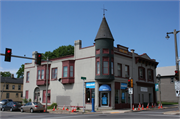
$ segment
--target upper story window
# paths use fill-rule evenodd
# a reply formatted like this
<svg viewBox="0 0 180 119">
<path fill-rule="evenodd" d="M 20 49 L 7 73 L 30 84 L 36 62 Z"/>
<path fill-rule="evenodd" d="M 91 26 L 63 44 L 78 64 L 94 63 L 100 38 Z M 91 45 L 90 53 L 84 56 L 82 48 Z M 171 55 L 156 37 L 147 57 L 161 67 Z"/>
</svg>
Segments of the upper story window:
<svg viewBox="0 0 180 119">
<path fill-rule="evenodd" d="M 100 58 L 98 58 L 100 57 L 96 58 L 96 75 L 100 75 Z"/>
<path fill-rule="evenodd" d="M 108 69 L 109 65 L 107 64 L 109 64 L 109 60 L 108 57 L 103 57 L 103 74 L 107 74 L 108 76 L 109 72 Z"/>
<path fill-rule="evenodd" d="M 41 70 L 41 79 L 44 79 L 44 70 Z"/>
<path fill-rule="evenodd" d="M 42 66 L 38 66 L 37 69 L 37 80 L 42 80 L 46 79 L 46 75 L 47 71 L 46 72 L 47 68 L 47 65 L 40 65 Z M 49 72 L 50 66 L 49 64 L 48 68 L 48 72 Z M 48 76 L 48 81 L 49 79 L 49 74 Z"/>
<path fill-rule="evenodd" d="M 100 49 L 96 49 L 96 54 L 100 54 Z"/>
<path fill-rule="evenodd" d="M 62 84 L 74 83 L 74 77 L 75 75 L 74 70 L 75 68 L 74 64 L 75 60 L 65 60 L 67 61 L 62 61 Z"/>
<path fill-rule="evenodd" d="M 152 69 L 148 69 L 147 73 L 148 77 L 147 76 L 148 80 L 149 81 L 153 81 L 153 70 Z"/>
<path fill-rule="evenodd" d="M 15 89 L 15 85 L 12 85 L 12 89 Z"/>
<path fill-rule="evenodd" d="M 141 80 L 145 80 L 145 68 L 141 67 L 138 68 L 139 73 L 138 71 L 139 79 Z"/>
<path fill-rule="evenodd" d="M 95 73 L 100 74 L 100 64 L 98 60 L 97 63 L 97 72 Z"/>
<path fill-rule="evenodd" d="M 125 65 L 125 78 L 129 78 L 129 66 L 127 65 Z"/>
<path fill-rule="evenodd" d="M 103 49 L 103 54 L 109 54 L 109 49 Z"/>
<path fill-rule="evenodd" d="M 30 72 L 28 70 L 26 78 L 26 82 L 29 82 L 29 78 Z"/>
<path fill-rule="evenodd" d="M 9 89 L 9 84 L 6 84 L 6 89 Z"/>
<path fill-rule="evenodd" d="M 52 68 L 52 73 L 51 78 L 55 80 L 57 79 L 57 68 Z"/>
<path fill-rule="evenodd" d="M 111 62 L 111 73 L 113 76 L 114 72 L 114 61 L 112 57 Z"/>
<path fill-rule="evenodd" d="M 68 68 L 69 67 L 65 66 L 63 68 L 63 77 L 67 77 L 68 73 Z"/>
<path fill-rule="evenodd" d="M 122 77 L 122 64 L 118 64 L 117 67 L 117 75 L 120 77 Z"/>
<path fill-rule="evenodd" d="M 21 90 L 21 85 L 18 85 L 18 90 Z"/>
<path fill-rule="evenodd" d="M 40 79 L 40 75 L 41 71 L 39 69 L 38 71 L 38 79 Z"/>
<path fill-rule="evenodd" d="M 73 77 L 73 66 L 70 66 L 70 77 Z"/>
<path fill-rule="evenodd" d="M 44 79 L 44 70 L 38 70 L 38 77 L 37 75 L 38 79 L 39 80 Z"/>
</svg>

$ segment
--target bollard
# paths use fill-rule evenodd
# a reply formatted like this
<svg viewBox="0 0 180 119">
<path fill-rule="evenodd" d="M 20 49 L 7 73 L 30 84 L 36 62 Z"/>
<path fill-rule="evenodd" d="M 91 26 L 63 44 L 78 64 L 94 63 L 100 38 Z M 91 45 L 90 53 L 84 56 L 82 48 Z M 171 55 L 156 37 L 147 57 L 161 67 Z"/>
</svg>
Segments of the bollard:
<svg viewBox="0 0 180 119">
<path fill-rule="evenodd" d="M 95 112 L 94 109 L 94 98 L 92 98 L 92 111 L 90 112 Z"/>
</svg>

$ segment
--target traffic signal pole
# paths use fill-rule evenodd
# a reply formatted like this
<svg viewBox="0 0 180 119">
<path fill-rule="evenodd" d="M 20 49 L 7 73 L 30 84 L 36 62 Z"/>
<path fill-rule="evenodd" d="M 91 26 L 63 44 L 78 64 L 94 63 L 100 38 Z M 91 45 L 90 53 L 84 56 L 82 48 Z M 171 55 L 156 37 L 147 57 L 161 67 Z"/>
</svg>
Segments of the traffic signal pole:
<svg viewBox="0 0 180 119">
<path fill-rule="evenodd" d="M 167 32 L 167 34 L 166 38 L 168 39 L 169 38 L 168 34 L 174 34 L 175 50 L 175 59 L 176 65 L 176 69 L 179 73 L 179 68 L 178 55 L 177 41 L 176 34 L 179 32 L 180 32 L 180 31 L 175 31 L 177 30 L 175 29 L 174 28 L 174 32 Z M 179 100 L 178 98 L 179 108 L 179 112 L 180 110 L 180 98 L 178 95 Z M 179 78 L 180 80 L 180 77 Z"/>
<path fill-rule="evenodd" d="M 11 55 L 11 57 L 14 57 L 27 59 L 36 60 L 35 58 L 26 57 L 14 55 Z M 5 54 L 1 53 L 0 54 L 0 55 L 5 56 Z"/>
<path fill-rule="evenodd" d="M 176 34 L 180 31 L 176 31 L 176 29 L 174 29 L 174 33 L 172 34 L 174 34 L 175 48 L 175 52 L 176 56 L 175 57 L 176 65 L 176 69 L 178 72 L 179 75 L 179 62 L 177 61 L 178 59 L 178 54 L 177 41 Z M 179 112 L 180 110 L 180 97 L 178 97 L 178 101 L 179 105 L 178 103 L 179 107 L 178 105 L 179 108 Z"/>
</svg>

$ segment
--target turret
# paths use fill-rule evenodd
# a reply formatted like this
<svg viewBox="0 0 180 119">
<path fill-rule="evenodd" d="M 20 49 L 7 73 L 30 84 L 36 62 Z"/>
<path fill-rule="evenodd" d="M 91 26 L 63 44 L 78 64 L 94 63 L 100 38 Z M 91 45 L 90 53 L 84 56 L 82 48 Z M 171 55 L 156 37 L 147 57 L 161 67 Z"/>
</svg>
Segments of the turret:
<svg viewBox="0 0 180 119">
<path fill-rule="evenodd" d="M 96 67 L 95 79 L 98 81 L 103 82 L 109 82 L 114 80 L 114 48 L 114 39 L 112 35 L 108 25 L 105 17 L 103 17 L 102 21 L 97 34 L 95 40 L 95 49 Z"/>
</svg>

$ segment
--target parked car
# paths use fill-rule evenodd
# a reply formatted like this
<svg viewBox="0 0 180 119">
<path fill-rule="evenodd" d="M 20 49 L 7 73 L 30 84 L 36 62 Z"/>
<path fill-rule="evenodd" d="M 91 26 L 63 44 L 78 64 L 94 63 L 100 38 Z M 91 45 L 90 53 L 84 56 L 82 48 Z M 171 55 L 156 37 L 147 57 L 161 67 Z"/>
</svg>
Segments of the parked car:
<svg viewBox="0 0 180 119">
<path fill-rule="evenodd" d="M 20 110 L 20 108 L 22 105 L 20 103 L 11 101 L 11 102 L 6 103 L 8 104 L 2 105 L 2 109 L 0 110 L 4 111 L 8 110 L 12 111 L 16 110 Z"/>
<path fill-rule="evenodd" d="M 45 110 L 45 106 L 38 102 L 30 102 L 26 103 L 23 107 L 22 105 L 20 109 L 22 111 L 20 112 L 29 111 L 32 113 L 35 111 L 38 111 L 43 112 Z"/>
<path fill-rule="evenodd" d="M 2 105 L 7 104 L 9 102 L 14 101 L 11 99 L 3 99 L 5 100 L 1 100 L 0 103 Z"/>
</svg>

